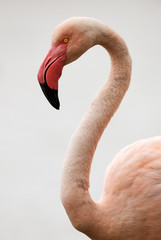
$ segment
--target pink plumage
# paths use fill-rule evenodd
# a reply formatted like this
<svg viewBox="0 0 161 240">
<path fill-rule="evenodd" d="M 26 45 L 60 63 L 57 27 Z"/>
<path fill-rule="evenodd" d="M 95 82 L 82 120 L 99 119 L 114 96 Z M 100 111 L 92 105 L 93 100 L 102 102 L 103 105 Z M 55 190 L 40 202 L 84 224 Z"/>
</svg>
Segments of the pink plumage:
<svg viewBox="0 0 161 240">
<path fill-rule="evenodd" d="M 90 18 L 72 18 L 65 21 L 55 29 L 52 39 L 52 45 L 57 46 L 55 52 L 64 38 L 69 40 L 66 45 L 65 53 L 66 57 L 64 65 L 74 61 L 90 48 L 97 44 L 103 46 L 109 54 L 111 59 L 111 71 L 108 79 L 99 91 L 89 107 L 76 131 L 72 137 L 68 148 L 63 167 L 61 187 L 61 199 L 67 213 L 71 222 L 76 229 L 84 233 L 93 240 L 161 240 L 161 136 L 139 141 L 133 144 L 128 146 L 118 153 L 107 169 L 105 179 L 103 191 L 99 202 L 94 202 L 91 197 L 89 191 L 89 177 L 93 156 L 99 140 L 104 130 L 115 112 L 119 106 L 130 83 L 132 63 L 128 49 L 123 39 L 113 30 L 106 25 L 97 20 Z M 60 67 L 54 63 L 47 73 L 47 79 L 49 76 L 52 85 L 52 78 L 58 80 L 60 74 L 52 76 L 56 71 L 54 67 Z M 59 55 L 54 52 L 54 57 Z"/>
</svg>

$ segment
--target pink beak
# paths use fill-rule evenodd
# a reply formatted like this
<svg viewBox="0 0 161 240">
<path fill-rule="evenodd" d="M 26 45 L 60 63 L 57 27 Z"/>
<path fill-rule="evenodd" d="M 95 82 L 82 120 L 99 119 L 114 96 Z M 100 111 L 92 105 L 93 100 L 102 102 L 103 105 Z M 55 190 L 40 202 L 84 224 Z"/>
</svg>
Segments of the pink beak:
<svg viewBox="0 0 161 240">
<path fill-rule="evenodd" d="M 58 95 L 58 81 L 61 76 L 63 67 L 65 65 L 66 57 L 67 59 L 66 50 L 67 45 L 64 43 L 60 43 L 62 44 L 54 44 L 50 49 L 46 57 L 40 67 L 37 77 L 43 92 L 50 103 L 54 108 L 59 109 L 60 105 Z"/>
</svg>

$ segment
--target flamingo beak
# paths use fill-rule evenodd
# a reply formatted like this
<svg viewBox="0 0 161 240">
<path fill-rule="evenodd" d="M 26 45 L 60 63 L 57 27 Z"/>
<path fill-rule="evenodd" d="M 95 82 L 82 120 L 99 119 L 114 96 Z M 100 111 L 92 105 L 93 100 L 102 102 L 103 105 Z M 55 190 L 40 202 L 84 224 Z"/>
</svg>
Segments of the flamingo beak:
<svg viewBox="0 0 161 240">
<path fill-rule="evenodd" d="M 64 44 L 60 44 L 58 45 L 52 45 L 46 57 L 40 67 L 38 74 L 38 80 L 41 88 L 44 94 L 49 102 L 54 108 L 58 109 L 60 108 L 60 104 L 58 96 L 58 81 L 61 76 L 63 67 L 65 65 L 66 57 L 67 59 L 66 52 L 66 45 Z"/>
</svg>

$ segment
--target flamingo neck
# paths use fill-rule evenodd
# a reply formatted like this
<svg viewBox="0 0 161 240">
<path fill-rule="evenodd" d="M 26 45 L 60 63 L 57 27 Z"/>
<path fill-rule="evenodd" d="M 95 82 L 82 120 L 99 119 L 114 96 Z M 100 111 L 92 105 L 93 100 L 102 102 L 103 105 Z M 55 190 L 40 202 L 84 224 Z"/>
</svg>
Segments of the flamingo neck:
<svg viewBox="0 0 161 240">
<path fill-rule="evenodd" d="M 71 221 L 73 221 L 77 207 L 81 213 L 82 206 L 88 203 L 94 203 L 91 198 L 88 191 L 89 187 L 89 177 L 92 159 L 99 140 L 103 132 L 119 105 L 129 85 L 131 73 L 131 59 L 125 43 L 121 37 L 105 25 L 101 28 L 99 36 L 98 34 L 96 43 L 101 45 L 109 52 L 111 59 L 111 71 L 108 79 L 99 91 L 89 107 L 81 122 L 73 136 L 70 142 L 66 156 L 63 168 L 61 191 L 61 195 L 63 204 Z"/>
</svg>

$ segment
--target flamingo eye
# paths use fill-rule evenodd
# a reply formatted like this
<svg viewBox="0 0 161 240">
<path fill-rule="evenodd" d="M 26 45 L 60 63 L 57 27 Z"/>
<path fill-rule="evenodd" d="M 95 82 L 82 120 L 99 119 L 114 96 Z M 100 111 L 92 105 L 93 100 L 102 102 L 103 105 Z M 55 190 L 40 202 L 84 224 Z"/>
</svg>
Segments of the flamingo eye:
<svg viewBox="0 0 161 240">
<path fill-rule="evenodd" d="M 63 42 L 64 40 L 64 43 L 68 43 L 69 39 L 68 38 L 64 38 Z"/>
</svg>

